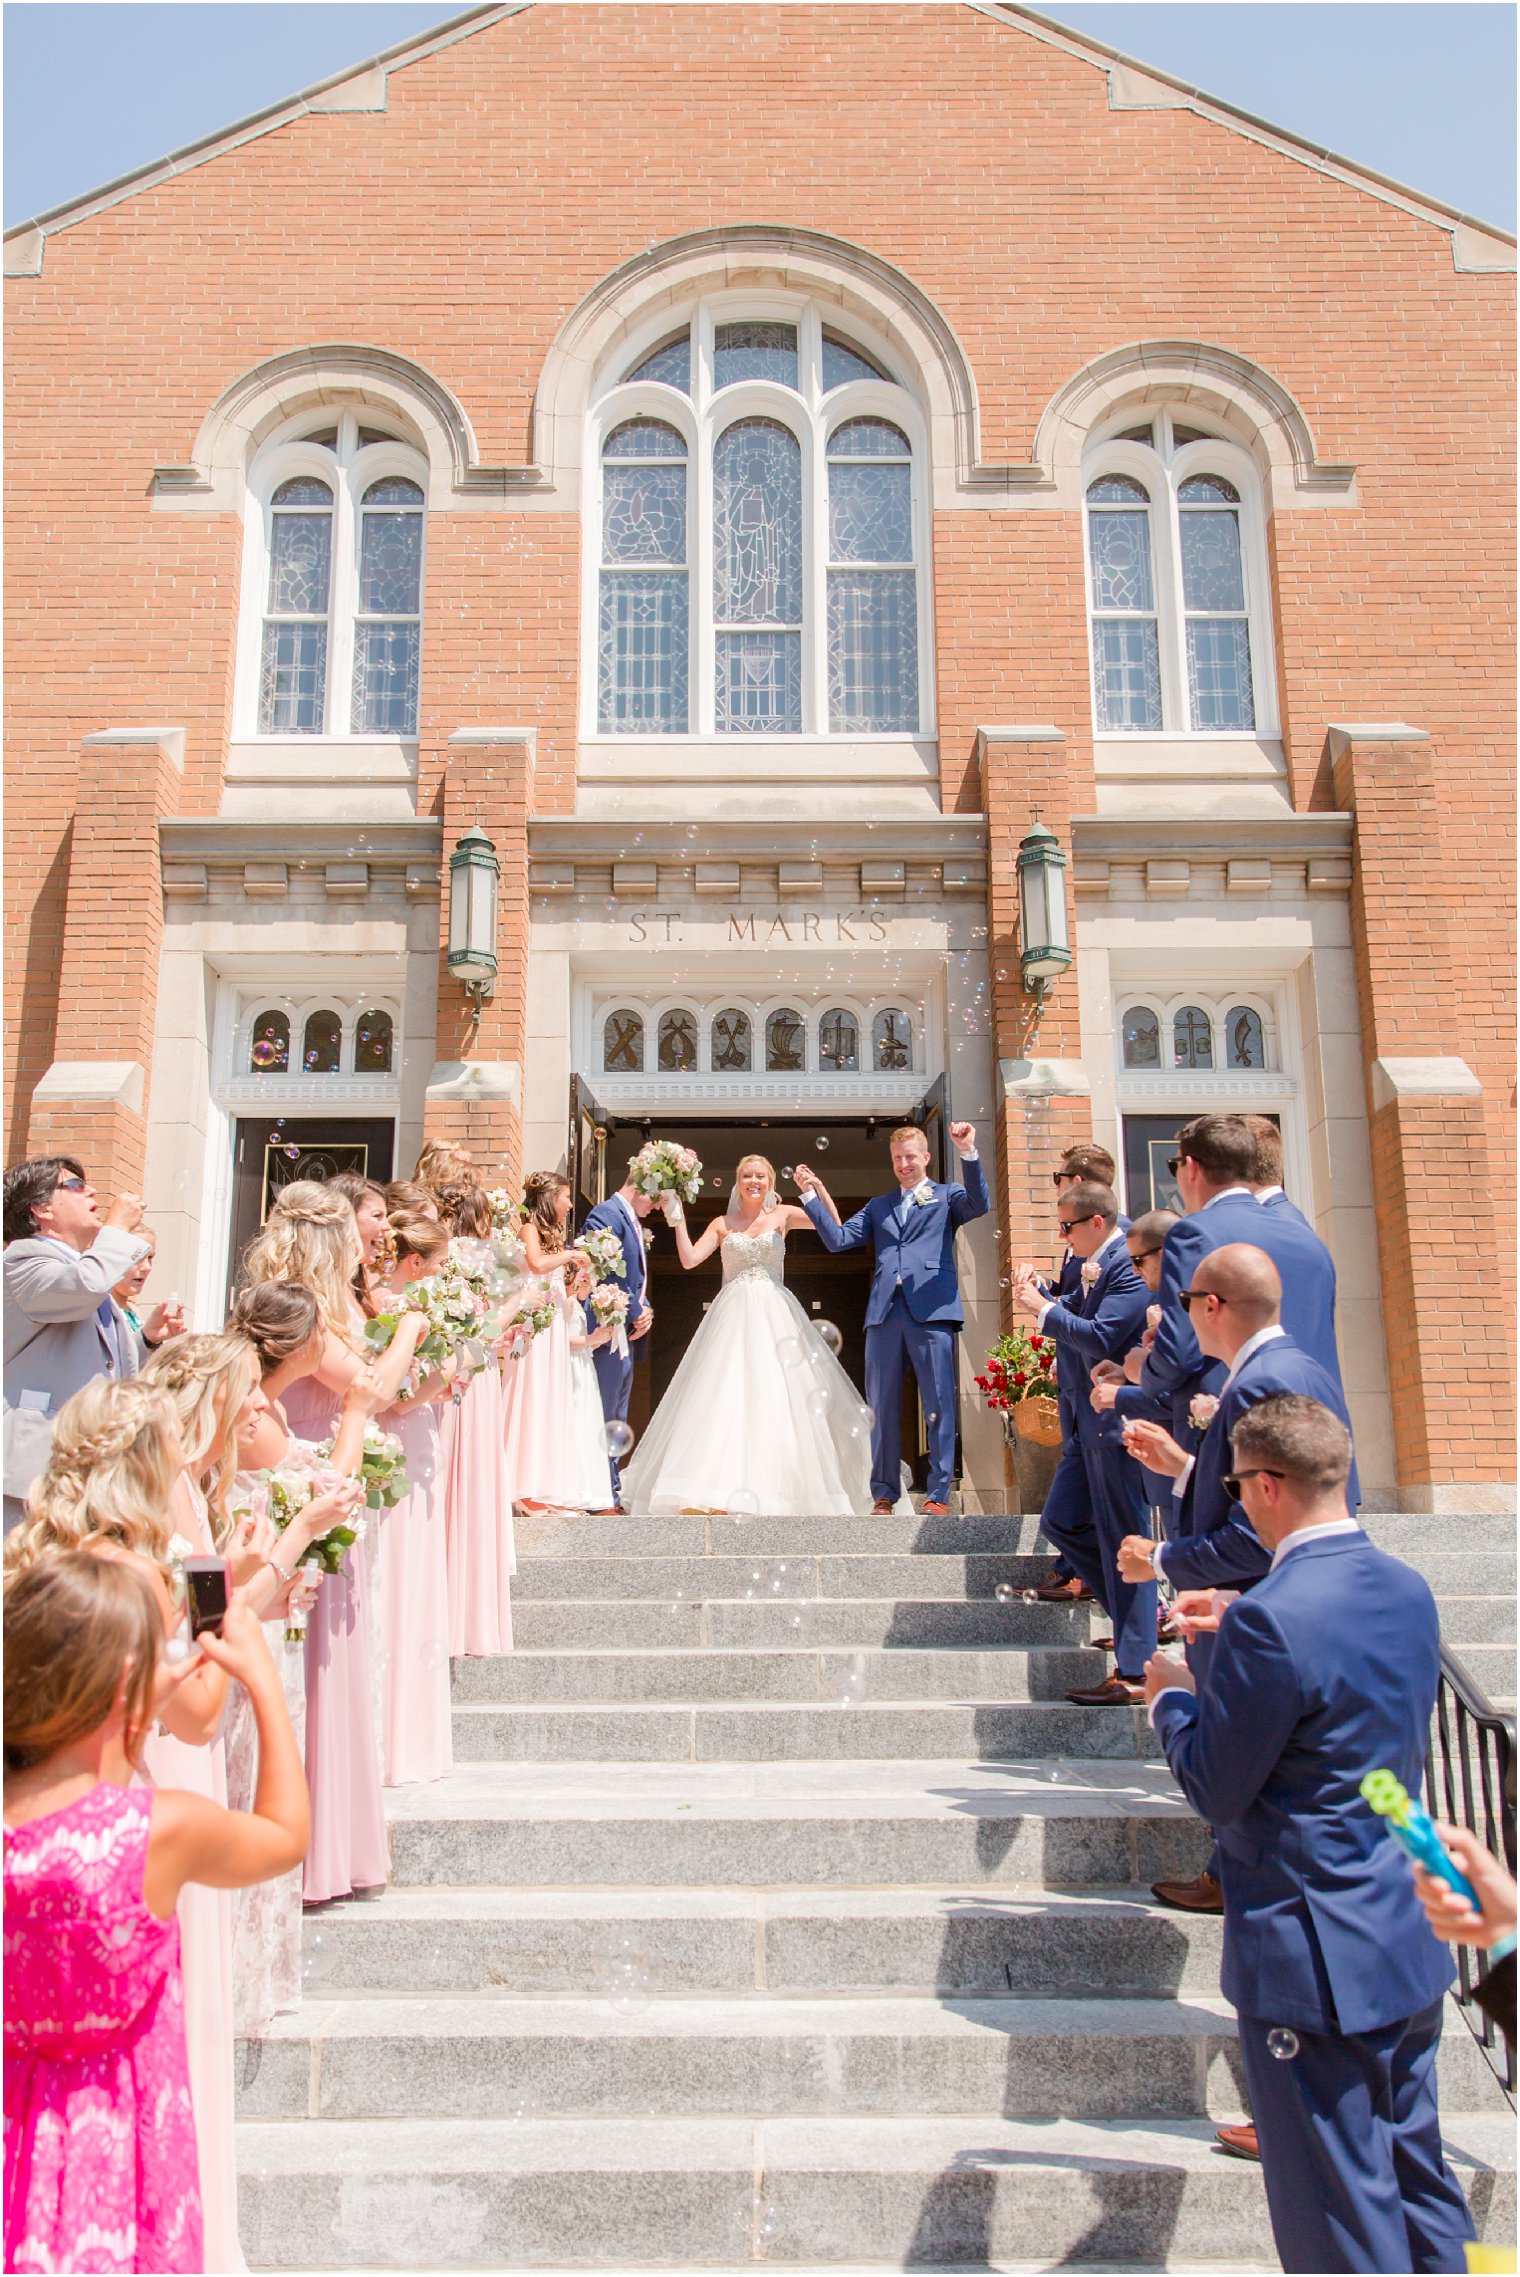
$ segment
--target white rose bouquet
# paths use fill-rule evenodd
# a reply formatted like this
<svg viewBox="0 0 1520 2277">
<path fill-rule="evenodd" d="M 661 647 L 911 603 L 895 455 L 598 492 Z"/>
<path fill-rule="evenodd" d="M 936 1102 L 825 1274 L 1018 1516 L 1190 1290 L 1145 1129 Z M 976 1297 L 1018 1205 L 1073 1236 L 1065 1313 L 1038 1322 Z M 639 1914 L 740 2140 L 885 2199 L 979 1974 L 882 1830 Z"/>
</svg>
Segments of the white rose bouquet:
<svg viewBox="0 0 1520 2277">
<path fill-rule="evenodd" d="M 506 1236 L 516 1240 L 517 1231 L 526 1213 L 521 1203 L 513 1199 L 506 1188 L 498 1187 L 487 1191 L 487 1199 L 491 1210 L 494 1238 Z"/>
<path fill-rule="evenodd" d="M 629 1296 L 626 1290 L 603 1282 L 592 1289 L 588 1300 L 592 1314 L 598 1325 L 618 1329 L 626 1323 L 629 1307 Z"/>
<path fill-rule="evenodd" d="M 702 1188 L 703 1164 L 695 1152 L 667 1140 L 647 1142 L 630 1164 L 630 1177 L 637 1190 L 657 1201 L 671 1194 L 688 1204 L 694 1203 Z"/>
<path fill-rule="evenodd" d="M 627 1274 L 626 1256 L 620 1238 L 609 1229 L 584 1232 L 573 1246 L 590 1261 L 597 1284 L 605 1283 L 610 1277 L 625 1279 Z"/>
</svg>

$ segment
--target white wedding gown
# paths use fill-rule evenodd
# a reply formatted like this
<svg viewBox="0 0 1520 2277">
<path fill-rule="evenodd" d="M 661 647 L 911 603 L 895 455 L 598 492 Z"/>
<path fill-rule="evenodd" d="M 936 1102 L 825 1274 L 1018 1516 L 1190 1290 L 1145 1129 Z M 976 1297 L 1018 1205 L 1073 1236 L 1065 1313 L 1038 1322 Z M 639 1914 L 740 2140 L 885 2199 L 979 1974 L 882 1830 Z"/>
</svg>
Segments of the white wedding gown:
<svg viewBox="0 0 1520 2277">
<path fill-rule="evenodd" d="M 622 1467 L 624 1505 L 636 1516 L 718 1510 L 780 1516 L 857 1515 L 871 1511 L 870 1411 L 828 1346 L 783 1282 L 785 1232 L 774 1229 L 758 1235 L 728 1234 L 721 1246 L 723 1285 L 682 1359 L 634 1454 Z"/>
</svg>

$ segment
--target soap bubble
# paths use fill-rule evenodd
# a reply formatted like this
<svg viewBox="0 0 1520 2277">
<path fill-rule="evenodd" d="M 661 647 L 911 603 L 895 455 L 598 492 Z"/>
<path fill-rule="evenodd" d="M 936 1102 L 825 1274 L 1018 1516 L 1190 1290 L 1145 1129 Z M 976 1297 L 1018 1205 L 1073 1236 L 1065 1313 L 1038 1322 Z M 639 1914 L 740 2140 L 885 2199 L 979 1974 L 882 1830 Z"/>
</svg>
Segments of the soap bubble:
<svg viewBox="0 0 1520 2277">
<path fill-rule="evenodd" d="M 710 1182 L 714 1190 L 721 1190 L 722 1184 L 722 1179 L 718 1176 L 713 1176 Z"/>
<path fill-rule="evenodd" d="M 794 1369 L 802 1364 L 805 1358 L 804 1350 L 800 1340 L 795 1337 L 790 1337 L 782 1340 L 778 1347 L 778 1356 L 784 1368 Z"/>
<path fill-rule="evenodd" d="M 751 1490 L 737 1486 L 726 1494 L 724 1507 L 730 1516 L 758 1516 L 760 1508 L 759 1499 Z"/>
<path fill-rule="evenodd" d="M 621 1939 L 614 1944 L 605 1970 L 605 1984 L 608 1998 L 616 2012 L 623 2015 L 637 2015 L 649 2007 L 652 1996 L 652 1974 L 642 1949 L 634 1939 Z"/>
<path fill-rule="evenodd" d="M 820 1135 L 815 1142 L 816 1151 L 825 1152 L 829 1151 L 830 1141 L 826 1135 Z"/>
<path fill-rule="evenodd" d="M 1292 2029 L 1279 2027 L 1269 2030 L 1266 2037 L 1267 2050 L 1278 2061 L 1291 2061 L 1298 2055 L 1300 2047 L 1298 2035 Z"/>
<path fill-rule="evenodd" d="M 279 1045 L 268 1039 L 260 1038 L 254 1042 L 250 1055 L 255 1066 L 261 1069 L 273 1066 L 279 1058 Z"/>
<path fill-rule="evenodd" d="M 424 1645 L 421 1658 L 424 1671 L 434 1675 L 448 1666 L 450 1656 L 446 1643 L 437 1638 L 432 1638 Z"/>
<path fill-rule="evenodd" d="M 818 1335 L 836 1357 L 842 1349 L 843 1339 L 842 1333 L 832 1321 L 820 1320 L 813 1324 Z"/>
<path fill-rule="evenodd" d="M 866 1656 L 862 1651 L 852 1654 L 840 1694 L 840 1705 L 847 1707 L 857 1706 L 865 1695 L 867 1669 Z"/>
<path fill-rule="evenodd" d="M 329 1933 L 318 1930 L 304 1937 L 301 1966 L 303 1987 L 308 1993 L 332 1977 L 338 1958 L 335 1938 Z"/>
<path fill-rule="evenodd" d="M 616 1460 L 622 1460 L 631 1452 L 635 1444 L 635 1434 L 630 1426 L 620 1419 L 614 1419 L 606 1425 L 604 1437 L 609 1455 Z"/>
<path fill-rule="evenodd" d="M 790 1182 L 795 1182 L 795 1178 L 794 1167 L 790 1165 L 783 1165 L 781 1173 L 782 1178 Z"/>
<path fill-rule="evenodd" d="M 508 2101 L 507 2114 L 509 2121 L 520 2123 L 530 2121 L 537 2116 L 537 2108 L 531 2099 L 524 2095 Z"/>
<path fill-rule="evenodd" d="M 780 2232 L 781 2222 L 779 2210 L 773 2202 L 762 2194 L 756 2192 L 752 2205 L 752 2235 L 759 2240 L 769 2240 Z"/>
<path fill-rule="evenodd" d="M 805 1406 L 809 1414 L 816 1418 L 822 1418 L 827 1415 L 829 1403 L 826 1394 L 820 1389 L 815 1388 L 808 1393 L 805 1400 Z"/>
<path fill-rule="evenodd" d="M 997 1583 L 994 1590 L 994 1597 L 999 1603 L 1008 1604 L 1014 1601 L 1016 1593 L 1013 1585 L 1006 1581 Z"/>
</svg>

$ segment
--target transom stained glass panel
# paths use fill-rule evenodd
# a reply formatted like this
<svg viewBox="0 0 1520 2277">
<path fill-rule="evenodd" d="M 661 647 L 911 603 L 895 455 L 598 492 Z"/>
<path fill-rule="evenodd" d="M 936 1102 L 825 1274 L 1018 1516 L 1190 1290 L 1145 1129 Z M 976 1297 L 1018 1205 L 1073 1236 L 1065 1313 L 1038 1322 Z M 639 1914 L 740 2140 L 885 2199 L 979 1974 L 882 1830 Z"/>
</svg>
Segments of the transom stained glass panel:
<svg viewBox="0 0 1520 2277">
<path fill-rule="evenodd" d="M 1265 1067 L 1263 1023 L 1259 1014 L 1251 1007 L 1237 1006 L 1230 1009 L 1225 1021 L 1228 1065 L 1236 1069 L 1259 1069 Z"/>
<path fill-rule="evenodd" d="M 916 577 L 912 569 L 899 571 L 865 570 L 830 570 L 828 578 L 828 661 L 830 724 L 837 731 L 915 731 L 919 723 Z"/>
<path fill-rule="evenodd" d="M 683 331 L 655 348 L 634 368 L 626 374 L 627 382 L 646 381 L 659 382 L 672 386 L 688 396 L 691 392 L 691 345 L 689 332 Z"/>
<path fill-rule="evenodd" d="M 819 1031 L 819 1067 L 834 1072 L 855 1072 L 859 1064 L 859 1028 L 855 1015 L 847 1010 L 835 1009 L 824 1014 Z"/>
<path fill-rule="evenodd" d="M 1239 522 L 1234 511 L 1183 511 L 1180 516 L 1181 556 L 1185 607 L 1190 610 L 1215 611 L 1244 611 L 1245 604 Z"/>
<path fill-rule="evenodd" d="M 854 463 L 832 463 L 829 468 L 830 556 L 834 561 L 902 563 L 912 561 L 911 468 L 906 464 Z"/>
<path fill-rule="evenodd" d="M 1157 1068 L 1160 1064 L 1159 1021 L 1155 1012 L 1148 1007 L 1135 1007 L 1122 1016 L 1121 1031 L 1123 1065 L 1127 1068 Z"/>
<path fill-rule="evenodd" d="M 752 1044 L 750 1017 L 740 1009 L 732 1008 L 719 1013 L 712 1023 L 712 1065 L 716 1072 L 749 1072 L 751 1065 Z"/>
<path fill-rule="evenodd" d="M 910 1070 L 912 1065 L 912 1037 L 910 1020 L 907 1012 L 893 1008 L 878 1013 L 873 1022 L 873 1049 L 876 1072 L 902 1072 Z"/>
<path fill-rule="evenodd" d="M 644 1023 L 641 1014 L 631 1009 L 619 1009 L 609 1014 L 605 1020 L 603 1041 L 604 1069 L 609 1072 L 642 1072 L 644 1065 Z"/>
<path fill-rule="evenodd" d="M 716 325 L 714 333 L 714 384 L 717 389 L 746 380 L 769 380 L 794 389 L 798 386 L 797 326 L 783 322 L 741 321 Z"/>
<path fill-rule="evenodd" d="M 1201 1007 L 1189 1006 L 1182 1009 L 1174 1017 L 1174 1066 L 1183 1069 L 1210 1069 L 1213 1065 L 1212 1024 L 1208 1014 Z"/>
<path fill-rule="evenodd" d="M 1148 514 L 1143 512 L 1098 510 L 1089 512 L 1089 541 L 1094 608 L 1101 611 L 1115 609 L 1149 611 L 1155 607 Z"/>
<path fill-rule="evenodd" d="M 767 1070 L 771 1072 L 802 1072 L 805 1068 L 805 1026 L 798 1013 L 790 1008 L 774 1012 L 768 1019 L 766 1029 L 766 1048 Z"/>
<path fill-rule="evenodd" d="M 1207 474 L 1188 478 L 1180 485 L 1178 495 L 1181 504 L 1239 506 L 1239 494 L 1235 487 L 1223 478 Z"/>
<path fill-rule="evenodd" d="M 603 470 L 604 559 L 609 563 L 684 563 L 686 555 L 686 518 L 687 474 L 685 465 L 658 464 L 646 465 L 611 465 Z"/>
<path fill-rule="evenodd" d="M 1111 474 L 1099 477 L 1088 486 L 1087 498 L 1090 505 L 1112 504 L 1117 505 L 1145 506 L 1149 504 L 1149 495 L 1140 483 L 1123 475 Z"/>
<path fill-rule="evenodd" d="M 302 1066 L 305 1073 L 334 1073 L 339 1071 L 341 1059 L 342 1023 L 337 1011 L 325 1010 L 312 1013 L 305 1023 Z"/>
<path fill-rule="evenodd" d="M 911 457 L 911 446 L 906 435 L 892 422 L 874 417 L 862 417 L 843 423 L 829 438 L 828 457 L 835 458 L 907 459 Z"/>
<path fill-rule="evenodd" d="M 273 494 L 272 503 L 275 508 L 301 506 L 322 506 L 330 509 L 333 503 L 333 493 L 329 486 L 316 476 L 296 476 L 288 479 L 277 487 Z M 335 430 L 331 447 L 337 442 Z"/>
<path fill-rule="evenodd" d="M 367 505 L 362 517 L 359 607 L 361 613 L 379 615 L 414 615 L 419 611 L 423 539 L 423 517 L 418 513 L 375 511 Z"/>
<path fill-rule="evenodd" d="M 696 1070 L 698 1055 L 698 1035 L 696 1018 L 692 1012 L 683 1008 L 669 1011 L 660 1016 L 657 1035 L 657 1063 L 659 1071 L 677 1073 L 690 1072 Z"/>
<path fill-rule="evenodd" d="M 758 419 L 738 422 L 721 436 L 714 451 L 714 614 L 719 623 L 800 624 L 802 615 L 802 529 L 801 452 L 796 436 L 778 422 Z"/>
<path fill-rule="evenodd" d="M 825 393 L 837 386 L 861 379 L 883 379 L 894 385 L 887 374 L 861 350 L 826 330 L 822 338 L 822 382 Z"/>
<path fill-rule="evenodd" d="M 1196 731 L 1243 731 L 1254 727 L 1254 705 L 1247 621 L 1243 618 L 1221 619 L 1189 617 L 1186 628 L 1189 699 L 1192 724 Z"/>
<path fill-rule="evenodd" d="M 603 460 L 666 458 L 685 458 L 687 445 L 678 430 L 661 421 L 644 419 L 625 421 L 611 431 L 603 446 Z"/>
</svg>

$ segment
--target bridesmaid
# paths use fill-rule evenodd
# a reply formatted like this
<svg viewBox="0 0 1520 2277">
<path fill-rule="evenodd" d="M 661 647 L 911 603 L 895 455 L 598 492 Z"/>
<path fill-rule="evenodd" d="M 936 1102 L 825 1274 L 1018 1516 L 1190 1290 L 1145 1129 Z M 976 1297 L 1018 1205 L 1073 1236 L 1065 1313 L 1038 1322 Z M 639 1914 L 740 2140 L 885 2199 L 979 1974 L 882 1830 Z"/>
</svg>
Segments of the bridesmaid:
<svg viewBox="0 0 1520 2277">
<path fill-rule="evenodd" d="M 511 1494 L 506 1468 L 503 1385 L 495 1355 L 441 1411 L 440 1424 L 451 1653 L 455 1656 L 487 1656 L 512 1650 L 510 1576 L 516 1570 Z M 491 1208 L 483 1188 L 444 1186 L 438 1194 L 444 1222 L 456 1240 L 488 1240 L 492 1229 Z"/>
<path fill-rule="evenodd" d="M 583 1319 L 580 1304 L 566 1292 L 566 1234 L 572 1200 L 571 1181 L 557 1173 L 536 1173 L 527 1180 L 523 1196 L 529 1212 L 521 1230 L 528 1269 L 537 1285 L 527 1292 L 527 1303 L 553 1306 L 553 1321 L 507 1369 L 505 1435 L 507 1466 L 519 1510 L 529 1513 L 577 1507 L 581 1488 L 580 1468 L 575 1458 L 570 1335 Z"/>
<path fill-rule="evenodd" d="M 366 1557 L 351 1551 L 338 1573 L 325 1578 L 309 1619 L 306 1642 L 306 1772 L 312 1800 L 313 1830 L 303 1884 L 306 1902 L 315 1903 L 385 1884 L 389 1870 L 375 1694 L 373 1617 Z M 316 1181 L 297 1181 L 282 1190 L 244 1260 L 245 1281 L 252 1287 L 266 1281 L 299 1281 L 311 1289 L 318 1301 L 323 1335 L 321 1360 L 311 1374 L 288 1383 L 282 1402 L 293 1433 L 310 1442 L 326 1441 L 337 1429 L 343 1396 L 364 1368 L 363 1313 L 352 1287 L 359 1261 L 359 1239 L 352 1204 Z M 393 1399 L 426 1326 L 420 1316 L 403 1321 L 391 1346 L 371 1363 L 383 1400 Z"/>
<path fill-rule="evenodd" d="M 383 1515 L 379 1529 L 379 1600 L 382 1742 L 385 1785 L 395 1786 L 437 1779 L 452 1767 L 452 1714 L 449 1657 L 450 1630 L 438 1402 L 449 1394 L 448 1377 L 430 1370 L 412 1394 L 385 1412 L 383 1427 L 399 1436 L 406 1454 L 409 1493 Z M 376 1298 L 399 1295 L 446 1264 L 450 1236 L 434 1218 L 396 1212 L 389 1221 L 396 1261 L 387 1281 L 376 1285 Z"/>
<path fill-rule="evenodd" d="M 438 1139 L 428 1141 L 420 1152 L 414 1172 L 414 1181 L 440 1194 L 447 1188 L 474 1188 L 480 1185 L 480 1172 L 468 1148 L 457 1141 Z"/>
</svg>

